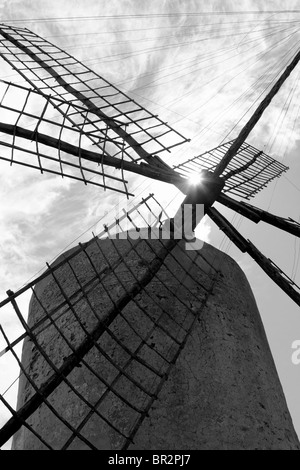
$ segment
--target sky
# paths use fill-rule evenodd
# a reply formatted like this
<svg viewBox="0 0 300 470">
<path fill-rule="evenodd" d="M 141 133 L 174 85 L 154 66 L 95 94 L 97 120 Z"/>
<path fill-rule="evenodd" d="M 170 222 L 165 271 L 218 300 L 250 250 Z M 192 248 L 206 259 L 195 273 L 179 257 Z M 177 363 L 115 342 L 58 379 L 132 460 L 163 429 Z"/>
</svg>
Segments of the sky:
<svg viewBox="0 0 300 470">
<path fill-rule="evenodd" d="M 300 40 L 299 30 L 300 14 L 298 0 L 284 2 L 275 0 L 256 1 L 252 0 L 193 1 L 95 0 L 37 0 L 0 0 L 1 22 L 28 28 L 69 52 L 176 129 L 192 141 L 174 150 L 166 160 L 169 164 L 177 164 L 236 137 L 276 76 L 281 72 L 299 48 Z M 49 175 L 42 175 L 36 171 L 0 162 L 0 300 L 5 298 L 7 289 L 16 290 L 67 247 L 90 238 L 91 233 L 101 230 L 104 215 L 127 204 L 126 198 L 104 192 L 99 188 Z M 300 437 L 300 366 L 292 363 L 292 343 L 300 338 L 300 318 L 298 306 L 282 292 L 247 255 L 240 253 L 208 219 L 197 233 L 208 242 L 232 256 L 244 270 L 254 293 L 296 430 Z M 287 165 L 290 169 L 285 175 L 262 191 L 250 203 L 278 215 L 300 221 L 299 206 L 300 179 L 299 85 L 300 69 L 298 65 L 247 141 Z M 300 285 L 300 245 L 298 239 L 263 223 L 256 225 L 218 205 L 218 209 L 248 238 Z M 179 205 L 183 196 L 175 189 L 164 183 L 150 182 L 141 177 L 130 177 L 131 188 L 138 200 L 153 191 L 163 205 Z M 18 369 L 5 356 L 0 361 L 1 377 L 0 394 L 17 377 Z M 9 312 L 0 313 L 1 326 L 14 338 L 20 331 L 15 319 Z M 0 79 L 24 83 L 2 60 L 0 66 Z M 13 402 L 16 394 L 16 385 L 6 394 Z M 3 423 L 7 415 L 0 408 L 0 419 Z"/>
</svg>

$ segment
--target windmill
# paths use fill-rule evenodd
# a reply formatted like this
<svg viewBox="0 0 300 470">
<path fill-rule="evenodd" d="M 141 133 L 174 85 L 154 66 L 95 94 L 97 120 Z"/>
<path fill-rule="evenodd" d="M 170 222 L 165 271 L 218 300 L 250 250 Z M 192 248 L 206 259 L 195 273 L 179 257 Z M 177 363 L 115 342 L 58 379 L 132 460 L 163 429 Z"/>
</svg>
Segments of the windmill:
<svg viewBox="0 0 300 470">
<path fill-rule="evenodd" d="M 129 184 L 124 175 L 129 172 L 176 186 L 186 197 L 174 217 L 170 217 L 151 193 L 90 241 L 61 256 L 43 273 L 17 292 L 10 291 L 0 307 L 10 306 L 17 316 L 25 332 L 12 343 L 1 326 L 1 332 L 8 345 L 0 354 L 12 353 L 21 368 L 19 404 L 17 411 L 13 410 L 2 395 L 1 400 L 13 415 L 0 431 L 1 446 L 15 434 L 15 448 L 33 448 L 66 449 L 70 448 L 109 449 L 156 448 L 157 442 L 184 448 L 189 439 L 194 449 L 198 442 L 191 437 L 198 425 L 201 429 L 201 447 L 209 448 L 216 444 L 217 434 L 212 431 L 201 414 L 212 406 L 207 394 L 214 381 L 208 366 L 205 372 L 209 387 L 200 389 L 196 378 L 190 379 L 188 388 L 205 391 L 199 400 L 206 406 L 195 409 L 183 400 L 184 382 L 178 362 L 191 360 L 190 340 L 208 312 L 217 312 L 225 291 L 238 282 L 239 274 L 232 265 L 233 279 L 221 254 L 207 248 L 193 249 L 192 233 L 205 212 L 239 249 L 249 254 L 278 286 L 300 306 L 299 287 L 249 241 L 245 239 L 213 205 L 217 201 L 257 223 L 261 221 L 299 237 L 300 227 L 296 221 L 276 216 L 232 197 L 227 194 L 249 199 L 288 168 L 245 141 L 273 98 L 299 61 L 300 53 L 296 55 L 236 139 L 221 145 L 172 168 L 164 162 L 163 155 L 174 147 L 187 142 L 186 138 L 76 59 L 27 29 L 1 24 L 0 54 L 29 84 L 30 88 L 2 81 L 0 131 L 10 138 L 0 142 L 2 160 L 81 181 L 131 196 Z M 264 349 L 264 364 L 259 364 L 267 377 L 262 379 L 274 407 L 266 416 L 266 403 L 258 400 L 258 389 L 252 396 L 247 419 L 251 412 L 264 427 L 259 427 L 261 446 L 298 448 L 298 443 L 268 350 Z M 234 417 L 223 410 L 215 429 L 228 439 L 233 429 L 238 427 L 240 433 L 224 444 L 229 447 L 258 447 L 257 433 L 236 412 Z M 254 324 L 247 341 L 256 341 L 258 349 L 266 343 L 251 297 L 245 286 L 238 307 L 229 307 Z M 29 318 L 26 322 L 17 301 L 21 295 L 32 290 Z M 180 411 L 180 427 L 173 426 L 167 415 L 173 405 Z M 14 349 L 24 339 L 22 362 Z M 167 392 L 170 405 L 156 405 Z M 205 425 L 191 424 L 193 414 L 202 419 Z M 198 184 L 190 185 L 190 175 L 201 176 Z M 223 401 L 216 383 L 216 399 L 219 407 Z M 232 336 L 235 345 L 239 340 L 240 326 Z M 244 407 L 238 392 L 232 401 Z M 148 222 L 147 215 L 154 215 L 154 226 Z M 230 387 L 223 376 L 223 391 Z M 192 360 L 203 366 L 201 356 Z M 172 391 L 181 376 L 182 384 Z M 173 428 L 167 441 L 168 425 Z M 204 212 L 197 213 L 199 205 Z"/>
</svg>

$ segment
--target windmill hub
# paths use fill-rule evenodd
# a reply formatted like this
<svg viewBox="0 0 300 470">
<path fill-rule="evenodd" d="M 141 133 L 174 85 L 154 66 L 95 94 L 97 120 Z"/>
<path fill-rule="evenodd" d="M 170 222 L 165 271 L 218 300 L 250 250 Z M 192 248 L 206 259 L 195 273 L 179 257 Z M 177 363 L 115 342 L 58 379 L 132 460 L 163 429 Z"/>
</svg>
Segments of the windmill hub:
<svg viewBox="0 0 300 470">
<path fill-rule="evenodd" d="M 192 230 L 194 230 L 200 222 L 206 211 L 206 208 L 211 206 L 215 202 L 219 196 L 224 186 L 225 182 L 223 179 L 204 169 L 199 175 L 199 180 L 197 184 L 191 183 L 189 182 L 187 187 L 186 196 L 181 206 L 183 209 L 185 205 L 191 205 L 193 214 L 192 215 Z M 197 211 L 197 205 L 203 205 L 203 211 Z"/>
<path fill-rule="evenodd" d="M 199 174 L 193 176 L 191 181 L 189 178 L 184 204 L 203 204 L 206 206 L 211 206 L 216 200 L 221 192 L 223 188 L 225 183 L 223 179 L 206 170 L 202 170 Z"/>
</svg>

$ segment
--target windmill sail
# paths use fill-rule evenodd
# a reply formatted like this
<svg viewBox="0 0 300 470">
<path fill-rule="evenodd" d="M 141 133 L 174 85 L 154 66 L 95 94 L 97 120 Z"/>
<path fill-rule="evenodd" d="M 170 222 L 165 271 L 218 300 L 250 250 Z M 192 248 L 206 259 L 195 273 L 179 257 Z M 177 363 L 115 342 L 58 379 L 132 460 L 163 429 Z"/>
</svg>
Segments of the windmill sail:
<svg viewBox="0 0 300 470">
<path fill-rule="evenodd" d="M 263 152 L 260 151 L 245 141 L 229 163 L 222 177 L 225 181 L 225 185 L 223 189 L 223 193 L 228 193 L 248 199 L 254 196 L 276 178 L 280 177 L 284 172 L 288 171 L 288 167 Z M 214 173 L 216 169 L 228 151 L 235 142 L 235 139 L 221 145 L 174 167 L 181 175 L 188 178 L 204 169 Z"/>
<path fill-rule="evenodd" d="M 47 95 L 47 102 L 51 103 L 69 125 L 79 129 L 81 135 L 85 136 L 102 154 L 116 157 L 121 161 L 138 162 L 142 160 L 149 162 L 152 156 L 169 152 L 174 147 L 183 143 L 188 140 L 156 116 L 137 103 L 102 77 L 65 52 L 29 30 L 2 24 L 0 28 L 0 55 L 6 61 L 40 94 Z M 67 113 L 63 104 L 59 105 L 55 99 L 68 104 Z"/>
<path fill-rule="evenodd" d="M 39 431 L 38 414 L 46 412 L 54 430 L 54 423 L 64 429 L 54 448 L 69 449 L 78 439 L 85 448 L 96 449 L 95 441 L 87 438 L 86 430 L 97 420 L 97 434 L 113 436 L 120 449 L 127 449 L 155 401 L 161 388 L 168 377 L 204 306 L 219 273 L 202 253 L 190 252 L 190 269 L 181 260 L 180 252 L 183 248 L 178 244 L 175 254 L 173 250 L 178 241 L 157 239 L 150 242 L 144 237 L 133 240 L 130 236 L 120 244 L 112 238 L 101 240 L 97 237 L 58 259 L 44 273 L 17 292 L 8 291 L 8 297 L 0 305 L 11 309 L 17 316 L 25 332 L 21 336 L 11 341 L 1 327 L 2 340 L 6 342 L 6 347 L 0 352 L 0 356 L 11 353 L 21 368 L 21 382 L 27 398 L 0 431 L 0 447 L 18 430 L 16 440 L 21 439 L 24 433 L 29 433 L 46 448 L 53 448 L 53 438 Z M 134 235 L 144 225 L 148 214 L 156 214 L 159 221 L 163 208 L 151 194 L 128 213 L 124 213 L 116 222 L 102 231 L 98 236 L 103 237 L 117 229 L 120 233 L 131 227 Z M 53 405 L 60 393 L 64 393 L 64 389 L 75 399 L 76 405 L 85 408 L 79 420 L 68 413 L 70 408 L 59 400 Z M 24 338 L 24 352 L 29 348 L 34 352 L 34 364 L 22 364 L 15 351 L 17 346 Z M 31 321 L 27 323 L 21 310 L 21 298 L 28 290 L 33 292 L 31 304 Z M 76 370 L 80 366 L 86 382 L 96 378 L 97 387 L 92 391 L 78 388 Z M 196 282 L 197 288 L 190 288 L 193 276 L 190 270 L 193 265 L 201 271 L 196 261 L 200 256 L 203 260 L 204 270 Z M 172 288 L 172 305 L 161 301 Z M 3 405 L 12 410 L 4 395 L 0 396 Z M 41 366 L 44 371 L 45 382 L 37 372 Z"/>
</svg>

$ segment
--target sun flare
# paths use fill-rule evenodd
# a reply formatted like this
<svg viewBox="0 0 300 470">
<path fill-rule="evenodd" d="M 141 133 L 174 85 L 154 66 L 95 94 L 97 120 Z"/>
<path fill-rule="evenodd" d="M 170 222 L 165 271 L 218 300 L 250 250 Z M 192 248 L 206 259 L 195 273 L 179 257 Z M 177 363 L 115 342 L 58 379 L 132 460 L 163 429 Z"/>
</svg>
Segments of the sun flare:
<svg viewBox="0 0 300 470">
<path fill-rule="evenodd" d="M 190 174 L 189 180 L 189 184 L 194 185 L 199 185 L 203 180 L 203 175 L 199 173 L 195 173 L 191 175 Z"/>
</svg>

